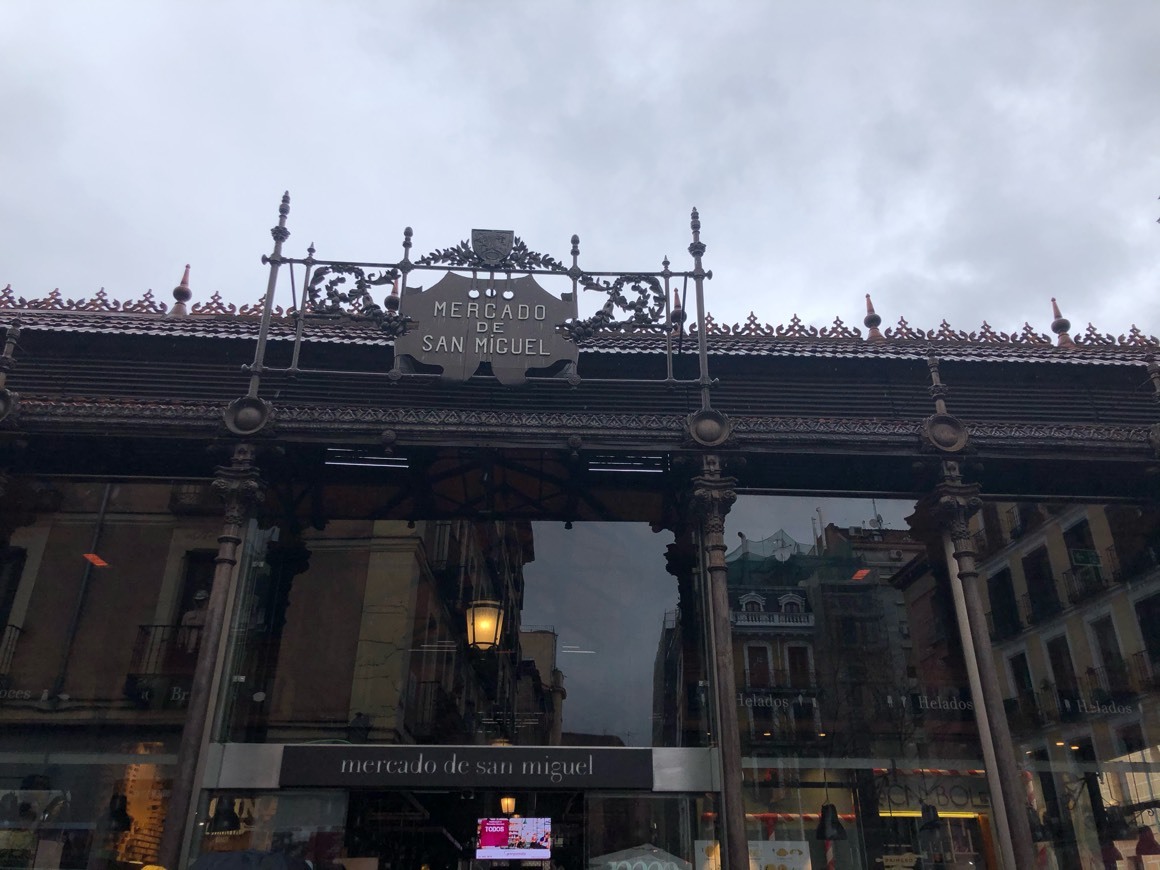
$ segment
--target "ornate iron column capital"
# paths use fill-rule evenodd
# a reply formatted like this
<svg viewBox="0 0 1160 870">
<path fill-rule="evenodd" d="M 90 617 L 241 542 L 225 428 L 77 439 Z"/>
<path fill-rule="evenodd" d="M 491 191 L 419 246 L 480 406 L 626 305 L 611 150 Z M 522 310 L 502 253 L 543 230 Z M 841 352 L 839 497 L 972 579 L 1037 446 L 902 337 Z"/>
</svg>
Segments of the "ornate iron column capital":
<svg viewBox="0 0 1160 870">
<path fill-rule="evenodd" d="M 941 463 L 941 480 L 930 494 L 919 503 L 931 522 L 941 531 L 948 531 L 956 542 L 969 538 L 968 524 L 971 517 L 982 508 L 979 485 L 963 483 L 959 461 L 945 458 Z"/>
<path fill-rule="evenodd" d="M 737 498 L 734 488 L 737 479 L 723 475 L 719 456 L 713 454 L 703 456 L 701 473 L 693 478 L 692 508 L 703 524 L 706 534 L 720 539 L 720 546 L 724 548 L 723 541 L 725 518 Z M 718 541 L 710 539 L 709 546 L 714 546 Z"/>
<path fill-rule="evenodd" d="M 225 502 L 224 515 L 225 522 L 230 525 L 239 526 L 244 522 L 247 514 L 252 507 L 262 501 L 265 495 L 265 483 L 261 480 L 256 463 L 256 447 L 249 443 L 240 443 L 235 446 L 230 465 L 218 467 L 215 471 L 215 477 L 211 485 L 212 489 Z"/>
</svg>

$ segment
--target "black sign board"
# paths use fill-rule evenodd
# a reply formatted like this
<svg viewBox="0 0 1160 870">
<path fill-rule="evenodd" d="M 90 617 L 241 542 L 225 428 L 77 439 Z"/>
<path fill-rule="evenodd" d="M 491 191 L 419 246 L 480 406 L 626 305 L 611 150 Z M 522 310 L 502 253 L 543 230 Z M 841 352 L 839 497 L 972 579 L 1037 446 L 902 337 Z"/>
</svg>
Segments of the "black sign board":
<svg viewBox="0 0 1160 870">
<path fill-rule="evenodd" d="M 464 381 L 472 377 L 483 361 L 489 363 L 497 380 L 506 386 L 525 382 L 528 370 L 548 368 L 562 360 L 577 362 L 578 347 L 556 331 L 556 325 L 576 315 L 575 302 L 559 299 L 540 287 L 530 276 L 475 278 L 449 273 L 429 289 L 404 296 L 402 313 L 415 320 L 411 328 L 396 340 L 396 353 L 410 357 L 423 364 L 440 366 L 445 380 Z"/>
<path fill-rule="evenodd" d="M 397 787 L 414 788 L 429 787 L 480 788 L 485 787 L 561 789 L 605 788 L 653 789 L 652 750 L 627 748 L 436 746 L 291 745 L 284 747 L 280 775 L 281 786 L 392 788 Z"/>
</svg>

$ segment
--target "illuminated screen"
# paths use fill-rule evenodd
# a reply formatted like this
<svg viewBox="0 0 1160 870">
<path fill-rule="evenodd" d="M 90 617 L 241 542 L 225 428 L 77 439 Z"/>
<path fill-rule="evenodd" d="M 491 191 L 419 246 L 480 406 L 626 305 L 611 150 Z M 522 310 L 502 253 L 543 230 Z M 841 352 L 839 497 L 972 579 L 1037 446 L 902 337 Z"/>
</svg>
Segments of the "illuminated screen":
<svg viewBox="0 0 1160 870">
<path fill-rule="evenodd" d="M 489 818 L 478 820 L 478 844 L 475 855 L 477 860 L 496 860 L 515 859 L 542 860 L 550 858 L 551 833 L 551 818 Z"/>
</svg>

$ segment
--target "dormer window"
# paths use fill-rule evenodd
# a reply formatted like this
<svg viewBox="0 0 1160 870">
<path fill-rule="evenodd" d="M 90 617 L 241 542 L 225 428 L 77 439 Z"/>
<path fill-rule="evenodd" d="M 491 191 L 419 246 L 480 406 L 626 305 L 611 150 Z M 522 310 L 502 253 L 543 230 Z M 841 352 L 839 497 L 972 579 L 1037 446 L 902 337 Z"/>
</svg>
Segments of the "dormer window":
<svg viewBox="0 0 1160 870">
<path fill-rule="evenodd" d="M 739 597 L 739 603 L 743 612 L 763 612 L 765 609 L 765 598 L 756 592 L 749 592 Z"/>
<path fill-rule="evenodd" d="M 788 593 L 779 597 L 778 602 L 782 613 L 793 614 L 805 613 L 805 601 L 803 597 L 794 593 Z"/>
</svg>

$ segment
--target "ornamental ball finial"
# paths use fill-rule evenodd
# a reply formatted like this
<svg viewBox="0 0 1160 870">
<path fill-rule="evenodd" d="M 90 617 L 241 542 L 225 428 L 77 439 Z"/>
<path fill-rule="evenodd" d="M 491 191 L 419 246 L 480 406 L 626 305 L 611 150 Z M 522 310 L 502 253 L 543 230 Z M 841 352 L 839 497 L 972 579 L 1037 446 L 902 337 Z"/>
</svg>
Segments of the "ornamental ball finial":
<svg viewBox="0 0 1160 870">
<path fill-rule="evenodd" d="M 173 289 L 172 293 L 175 300 L 175 303 L 165 317 L 182 317 L 187 316 L 188 312 L 186 304 L 192 297 L 192 293 L 189 285 L 190 269 L 190 265 L 186 264 L 184 268 L 184 272 L 179 284 Z"/>
<path fill-rule="evenodd" d="M 1071 323 L 1067 318 L 1063 317 L 1058 304 L 1056 298 L 1052 296 L 1051 300 L 1054 319 L 1053 320 L 1051 326 L 1052 331 L 1058 336 L 1057 346 L 1071 348 L 1075 347 L 1075 343 L 1068 333 L 1071 327 Z"/>
<path fill-rule="evenodd" d="M 865 294 L 867 314 L 864 319 L 864 325 L 869 329 L 867 339 L 871 341 L 885 341 L 885 337 L 879 329 L 881 322 L 881 317 L 876 313 L 869 293 Z"/>
</svg>

